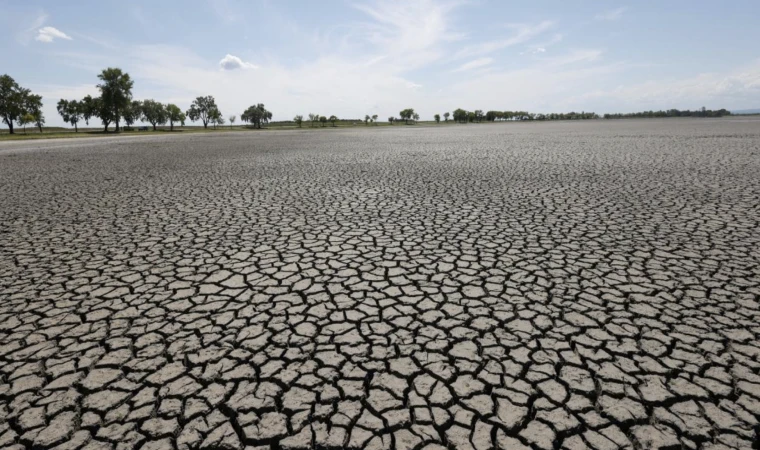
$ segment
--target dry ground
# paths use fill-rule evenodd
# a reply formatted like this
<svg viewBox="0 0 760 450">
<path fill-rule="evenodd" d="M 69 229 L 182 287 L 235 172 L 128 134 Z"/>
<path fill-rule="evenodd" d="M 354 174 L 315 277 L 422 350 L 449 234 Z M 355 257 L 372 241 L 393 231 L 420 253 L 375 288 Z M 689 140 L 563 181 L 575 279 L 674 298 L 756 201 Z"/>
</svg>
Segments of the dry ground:
<svg viewBox="0 0 760 450">
<path fill-rule="evenodd" d="M 760 411 L 760 121 L 751 119 L 670 120 L 379 128 L 312 133 L 280 132 L 0 143 L 0 447 L 78 449 L 315 448 L 605 449 L 628 448 L 757 448 Z"/>
</svg>

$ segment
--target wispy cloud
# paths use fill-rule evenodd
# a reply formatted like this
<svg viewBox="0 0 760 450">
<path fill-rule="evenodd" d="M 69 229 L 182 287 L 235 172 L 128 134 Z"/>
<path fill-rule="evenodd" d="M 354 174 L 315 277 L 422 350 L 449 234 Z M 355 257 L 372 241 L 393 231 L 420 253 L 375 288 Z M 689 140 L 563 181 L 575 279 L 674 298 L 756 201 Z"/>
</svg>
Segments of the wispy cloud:
<svg viewBox="0 0 760 450">
<path fill-rule="evenodd" d="M 482 57 L 484 58 L 479 58 L 468 62 L 463 64 L 457 68 L 452 71 L 457 72 L 466 71 L 483 67 L 487 66 L 493 63 L 493 58 L 487 57 Z"/>
<path fill-rule="evenodd" d="M 223 70 L 252 69 L 255 69 L 259 66 L 244 61 L 240 58 L 231 54 L 227 54 L 219 63 L 220 68 Z"/>
<path fill-rule="evenodd" d="M 455 58 L 463 58 L 484 55 L 512 46 L 524 43 L 540 35 L 550 29 L 555 25 L 554 21 L 547 20 L 536 24 L 512 24 L 508 25 L 509 29 L 513 30 L 513 35 L 509 37 L 468 46 L 461 49 L 455 53 Z"/>
<path fill-rule="evenodd" d="M 16 38 L 17 42 L 23 45 L 27 45 L 35 36 L 40 28 L 44 25 L 47 20 L 49 16 L 43 11 L 39 10 L 34 19 L 23 29 L 16 33 Z"/>
<path fill-rule="evenodd" d="M 627 10 L 627 7 L 620 7 L 613 10 L 609 10 L 595 15 L 595 20 L 608 21 L 612 21 L 619 20 Z"/>
<path fill-rule="evenodd" d="M 51 43 L 57 39 L 72 40 L 72 38 L 63 32 L 51 26 L 47 26 L 39 29 L 35 40 L 46 43 Z"/>
</svg>

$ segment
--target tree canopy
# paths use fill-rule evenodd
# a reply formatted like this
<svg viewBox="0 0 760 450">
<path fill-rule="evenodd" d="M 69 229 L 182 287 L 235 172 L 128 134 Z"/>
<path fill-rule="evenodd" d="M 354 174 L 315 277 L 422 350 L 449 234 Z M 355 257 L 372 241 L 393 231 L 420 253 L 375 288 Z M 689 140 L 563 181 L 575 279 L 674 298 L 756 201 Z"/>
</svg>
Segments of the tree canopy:
<svg viewBox="0 0 760 450">
<path fill-rule="evenodd" d="M 272 117 L 272 113 L 266 109 L 264 104 L 260 103 L 259 104 L 253 105 L 246 109 L 240 117 L 242 121 L 250 123 L 256 128 L 261 128 L 262 123 L 268 123 Z"/>
<path fill-rule="evenodd" d="M 194 122 L 200 119 L 203 124 L 204 128 L 207 128 L 210 120 L 210 112 L 216 109 L 218 110 L 214 97 L 209 95 L 204 97 L 197 97 L 192 103 L 186 114 L 189 119 Z"/>
<path fill-rule="evenodd" d="M 124 110 L 129 107 L 132 97 L 132 88 L 134 84 L 129 75 L 118 68 L 111 68 L 109 67 L 101 72 L 97 77 L 102 81 L 97 86 L 101 93 L 100 99 L 102 104 L 99 109 L 101 114 L 101 120 L 103 121 L 107 132 L 107 123 L 114 122 L 118 133 L 120 120 L 123 116 Z"/>
<path fill-rule="evenodd" d="M 27 113 L 34 116 L 38 111 L 41 118 L 41 96 L 32 94 L 30 90 L 22 87 L 9 75 L 2 75 L 0 78 L 0 117 L 4 123 L 8 126 L 10 134 L 14 134 L 14 122 L 18 122 Z"/>
<path fill-rule="evenodd" d="M 186 116 L 178 106 L 170 103 L 165 107 L 167 118 L 170 124 L 170 130 L 174 131 L 173 130 L 174 123 L 177 122 L 184 123 Z"/>
<path fill-rule="evenodd" d="M 152 99 L 142 101 L 142 117 L 144 120 L 152 125 L 154 132 L 156 129 L 157 125 L 162 125 L 166 123 L 168 119 L 168 115 L 165 107 L 163 104 Z"/>
</svg>

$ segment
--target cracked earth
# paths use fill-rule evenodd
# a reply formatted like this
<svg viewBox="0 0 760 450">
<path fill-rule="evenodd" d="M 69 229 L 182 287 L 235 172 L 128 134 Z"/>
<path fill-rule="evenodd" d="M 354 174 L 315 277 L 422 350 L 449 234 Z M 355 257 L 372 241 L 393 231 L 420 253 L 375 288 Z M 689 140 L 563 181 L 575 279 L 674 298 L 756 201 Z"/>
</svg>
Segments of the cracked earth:
<svg viewBox="0 0 760 450">
<path fill-rule="evenodd" d="M 408 449 L 758 449 L 760 401 L 760 120 L 672 120 L 598 122 L 247 133 L 0 143 L 0 447 L 76 449 L 296 449 L 319 448 Z"/>
</svg>

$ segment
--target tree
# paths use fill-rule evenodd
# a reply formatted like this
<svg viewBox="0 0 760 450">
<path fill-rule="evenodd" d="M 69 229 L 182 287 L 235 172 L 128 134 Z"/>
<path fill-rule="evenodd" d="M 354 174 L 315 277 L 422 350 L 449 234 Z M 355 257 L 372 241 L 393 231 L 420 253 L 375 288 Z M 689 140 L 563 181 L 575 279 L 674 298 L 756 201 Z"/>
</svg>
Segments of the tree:
<svg viewBox="0 0 760 450">
<path fill-rule="evenodd" d="M 153 127 L 153 131 L 156 131 L 157 124 L 163 125 L 167 122 L 168 116 L 164 105 L 161 103 L 151 99 L 142 101 L 142 116 L 144 120 L 150 123 Z"/>
<path fill-rule="evenodd" d="M 252 123 L 254 127 L 260 129 L 262 123 L 268 123 L 272 117 L 272 113 L 266 109 L 264 104 L 259 104 L 248 107 L 241 116 L 241 121 Z"/>
<path fill-rule="evenodd" d="M 372 120 L 375 124 L 376 126 L 377 124 L 377 122 L 378 116 L 379 115 L 375 114 L 373 115 L 372 116 Z"/>
<path fill-rule="evenodd" d="M 314 123 L 319 120 L 319 114 L 309 113 L 308 116 L 311 123 L 311 127 L 314 127 Z"/>
<path fill-rule="evenodd" d="M 414 113 L 412 117 L 415 123 L 419 121 L 420 117 L 418 113 Z"/>
<path fill-rule="evenodd" d="M 448 112 L 446 112 L 443 114 L 445 122 L 448 122 L 450 115 L 450 113 Z"/>
<path fill-rule="evenodd" d="M 297 125 L 300 129 L 302 126 L 303 116 L 301 115 L 296 115 L 293 120 Z"/>
<path fill-rule="evenodd" d="M 109 67 L 101 72 L 97 77 L 102 81 L 97 86 L 101 93 L 101 97 L 102 104 L 100 110 L 109 116 L 109 122 L 112 121 L 116 124 L 116 132 L 119 132 L 119 122 L 125 109 L 129 107 L 129 104 L 132 98 L 132 88 L 134 84 L 129 75 L 118 68 L 111 68 Z"/>
<path fill-rule="evenodd" d="M 237 118 L 235 115 L 230 115 L 229 118 L 230 128 L 232 128 Z"/>
<path fill-rule="evenodd" d="M 392 116 L 388 118 L 388 122 L 392 125 L 393 125 L 394 119 L 394 117 Z"/>
<path fill-rule="evenodd" d="M 482 110 L 475 110 L 474 113 L 475 118 L 479 123 L 482 122 L 483 117 L 485 116 Z"/>
<path fill-rule="evenodd" d="M 223 117 L 221 113 L 218 109 L 219 108 L 214 107 L 213 109 L 209 111 L 209 118 L 210 122 L 214 125 L 214 129 L 216 129 L 218 124 L 219 125 L 223 125 L 225 122 Z"/>
<path fill-rule="evenodd" d="M 94 116 L 96 116 L 96 109 L 94 100 L 89 94 L 83 98 L 83 100 L 79 102 L 80 111 L 87 125 L 89 126 L 89 119 Z"/>
<path fill-rule="evenodd" d="M 323 128 L 325 126 L 327 121 L 327 117 L 323 116 L 320 116 L 319 119 L 319 121 L 322 125 Z"/>
<path fill-rule="evenodd" d="M 333 127 L 337 126 L 335 124 L 335 123 L 338 119 L 335 115 L 331 115 L 328 120 L 332 123 Z"/>
<path fill-rule="evenodd" d="M 468 112 L 460 108 L 457 108 L 453 113 L 453 120 L 460 123 L 465 123 L 467 120 Z"/>
<path fill-rule="evenodd" d="M 414 109 L 410 108 L 408 108 L 401 111 L 400 112 L 400 116 L 408 125 L 408 121 L 413 118 L 414 114 L 415 114 Z"/>
<path fill-rule="evenodd" d="M 57 105 L 57 110 L 65 123 L 69 123 L 75 127 L 75 132 L 78 132 L 77 124 L 82 116 L 82 108 L 80 102 L 73 100 L 60 99 Z"/>
<path fill-rule="evenodd" d="M 100 118 L 102 123 L 104 126 L 104 131 L 107 132 L 110 123 L 114 122 L 114 117 L 112 114 L 112 109 L 108 107 L 101 97 L 97 97 L 92 99 L 92 108 L 94 112 L 92 116 Z"/>
<path fill-rule="evenodd" d="M 45 122 L 45 118 L 43 113 L 41 109 L 42 105 L 41 98 L 43 97 L 36 95 L 31 95 L 29 101 L 29 108 L 31 112 L 32 117 L 34 118 L 34 122 L 38 128 L 40 133 L 42 133 L 42 127 Z"/>
<path fill-rule="evenodd" d="M 177 105 L 173 104 L 167 104 L 165 109 L 167 118 L 170 124 L 170 131 L 173 131 L 173 126 L 175 122 L 180 122 L 183 126 L 185 119 L 185 115 L 182 111 Z"/>
<path fill-rule="evenodd" d="M 22 126 L 24 130 L 24 134 L 26 134 L 26 125 L 35 123 L 35 118 L 33 114 L 27 112 L 22 115 L 22 116 L 18 118 L 17 122 L 19 126 Z"/>
<path fill-rule="evenodd" d="M 134 99 L 124 111 L 123 116 L 125 122 L 127 126 L 131 127 L 133 124 L 141 119 L 143 115 L 143 102 Z"/>
<path fill-rule="evenodd" d="M 441 116 L 439 114 L 435 114 L 434 117 L 434 121 L 435 119 L 436 123 L 440 123 Z"/>
<path fill-rule="evenodd" d="M 369 115 L 365 115 L 365 120 L 364 118 L 365 124 L 365 125 L 369 125 L 368 124 L 370 120 L 370 116 Z"/>
<path fill-rule="evenodd" d="M 210 118 L 209 113 L 214 109 L 218 109 L 213 96 L 206 96 L 204 97 L 197 97 L 192 103 L 186 114 L 189 119 L 194 122 L 200 119 L 203 124 L 204 128 L 207 128 Z"/>
<path fill-rule="evenodd" d="M 8 126 L 10 135 L 14 133 L 14 122 L 18 122 L 26 113 L 34 114 L 35 108 L 41 109 L 41 97 L 31 94 L 30 90 L 19 86 L 13 78 L 8 75 L 2 75 L 0 78 L 0 117 L 4 123 Z M 39 106 L 35 105 L 39 102 Z"/>
</svg>

